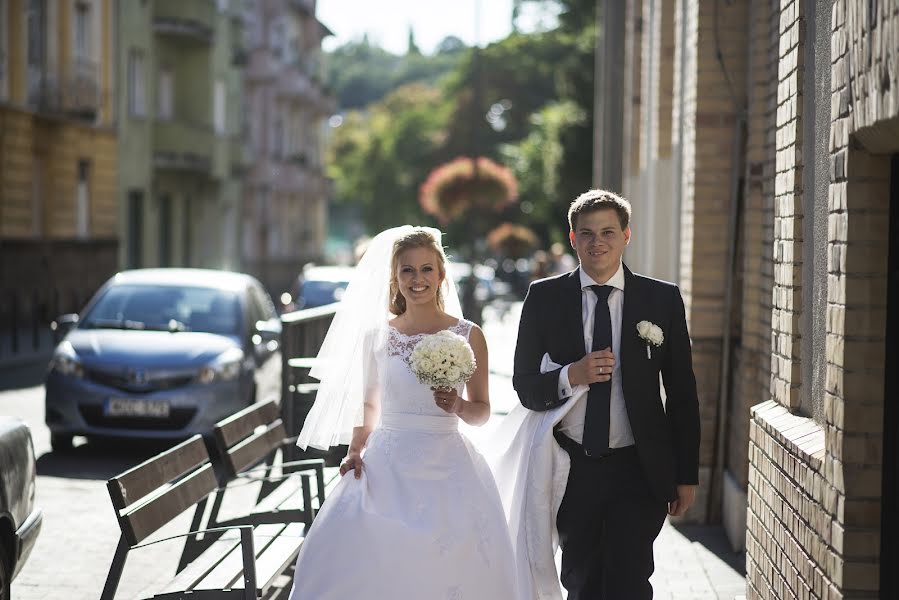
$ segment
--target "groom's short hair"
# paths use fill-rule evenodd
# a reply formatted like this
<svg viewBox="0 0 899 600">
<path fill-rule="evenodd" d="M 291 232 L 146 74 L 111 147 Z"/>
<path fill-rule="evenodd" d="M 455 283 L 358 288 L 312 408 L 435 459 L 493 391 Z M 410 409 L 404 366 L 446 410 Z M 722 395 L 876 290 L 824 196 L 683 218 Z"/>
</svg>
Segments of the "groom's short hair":
<svg viewBox="0 0 899 600">
<path fill-rule="evenodd" d="M 615 210 L 619 218 L 622 230 L 628 227 L 631 214 L 631 206 L 629 202 L 613 192 L 597 189 L 592 189 L 580 195 L 571 203 L 568 213 L 568 219 L 571 231 L 575 231 L 579 215 L 603 209 L 611 209 Z"/>
</svg>

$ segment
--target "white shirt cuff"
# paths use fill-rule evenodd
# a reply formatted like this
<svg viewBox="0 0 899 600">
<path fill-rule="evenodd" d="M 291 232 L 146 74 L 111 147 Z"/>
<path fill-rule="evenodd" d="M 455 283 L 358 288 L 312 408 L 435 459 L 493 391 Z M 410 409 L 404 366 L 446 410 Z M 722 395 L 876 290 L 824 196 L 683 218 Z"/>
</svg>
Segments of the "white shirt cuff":
<svg viewBox="0 0 899 600">
<path fill-rule="evenodd" d="M 568 378 L 568 370 L 571 365 L 565 365 L 560 372 L 558 383 L 558 391 L 559 399 L 563 399 L 571 397 L 574 394 Z"/>
</svg>

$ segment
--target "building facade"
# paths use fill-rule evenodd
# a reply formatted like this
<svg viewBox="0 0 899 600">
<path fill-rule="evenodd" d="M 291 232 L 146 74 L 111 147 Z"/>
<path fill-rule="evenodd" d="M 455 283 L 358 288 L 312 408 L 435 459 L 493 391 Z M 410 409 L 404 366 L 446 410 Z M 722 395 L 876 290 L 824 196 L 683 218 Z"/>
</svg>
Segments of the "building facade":
<svg viewBox="0 0 899 600">
<path fill-rule="evenodd" d="M 323 86 L 321 59 L 321 40 L 331 32 L 315 18 L 315 0 L 260 0 L 244 3 L 249 58 L 245 86 L 245 132 L 253 163 L 245 179 L 242 221 L 242 262 L 245 270 L 259 278 L 275 297 L 289 289 L 305 263 L 322 260 L 326 231 L 327 200 L 330 195 L 330 184 L 323 170 L 323 144 L 327 118 L 336 110 L 336 101 Z"/>
<path fill-rule="evenodd" d="M 711 0 L 629 0 L 618 14 L 610 1 L 599 2 L 602 13 L 621 22 L 619 37 L 625 51 L 615 64 L 601 66 L 597 95 L 619 89 L 620 101 L 597 98 L 597 124 L 622 123 L 617 136 L 622 165 L 615 166 L 613 147 L 596 152 L 597 186 L 618 180 L 635 207 L 634 241 L 625 258 L 635 270 L 666 277 L 667 255 L 678 256 L 675 278 L 683 290 L 690 322 L 703 425 L 701 494 L 690 518 L 724 524 L 735 549 L 746 548 L 748 598 L 899 598 L 899 507 L 897 503 L 899 414 L 893 401 L 897 395 L 896 354 L 888 340 L 899 328 L 899 83 L 897 71 L 899 6 L 892 2 L 774 0 L 722 2 Z M 648 233 L 651 245 L 638 241 Z"/>
<path fill-rule="evenodd" d="M 118 29 L 121 46 L 116 67 L 121 86 L 118 101 L 120 124 L 119 220 L 121 231 L 120 263 L 126 268 L 184 266 L 229 269 L 240 269 L 241 180 L 250 158 L 244 154 L 241 126 L 243 74 L 246 57 L 241 7 L 235 0 L 154 0 L 150 2 L 119 3 Z"/>
<path fill-rule="evenodd" d="M 116 181 L 118 162 L 115 91 L 117 83 L 115 64 L 114 0 L 0 0 L 0 322 L 2 353 L 12 350 L 7 344 L 12 329 L 39 323 L 44 326 L 60 312 L 76 310 L 115 269 L 118 243 Z M 36 336 L 28 345 L 40 345 Z"/>
</svg>

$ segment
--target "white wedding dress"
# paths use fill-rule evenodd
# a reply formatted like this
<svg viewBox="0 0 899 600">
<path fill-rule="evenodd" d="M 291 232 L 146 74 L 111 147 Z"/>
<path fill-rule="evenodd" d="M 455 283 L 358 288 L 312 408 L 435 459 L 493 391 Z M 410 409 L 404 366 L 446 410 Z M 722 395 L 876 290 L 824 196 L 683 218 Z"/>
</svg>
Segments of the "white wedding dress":
<svg viewBox="0 0 899 600">
<path fill-rule="evenodd" d="M 381 422 L 368 439 L 362 476 L 357 481 L 351 473 L 342 478 L 314 521 L 298 557 L 291 600 L 517 600 L 515 567 L 512 547 L 500 497 L 487 463 L 458 429 L 459 419 L 436 407 L 431 389 L 417 382 L 407 363 L 419 336 L 407 336 L 390 327 L 386 336 L 386 348 L 375 349 L 374 355 L 381 402 Z M 468 338 L 473 323 L 461 320 L 449 330 Z"/>
</svg>

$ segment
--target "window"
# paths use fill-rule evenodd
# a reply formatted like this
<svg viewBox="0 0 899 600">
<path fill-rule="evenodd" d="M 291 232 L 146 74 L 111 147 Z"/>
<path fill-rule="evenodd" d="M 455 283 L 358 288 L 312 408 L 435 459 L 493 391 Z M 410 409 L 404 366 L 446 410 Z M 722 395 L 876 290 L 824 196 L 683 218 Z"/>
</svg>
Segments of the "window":
<svg viewBox="0 0 899 600">
<path fill-rule="evenodd" d="M 159 76 L 158 95 L 157 118 L 161 120 L 170 120 L 173 116 L 173 74 L 171 70 L 165 68 L 160 70 Z"/>
<path fill-rule="evenodd" d="M 141 117 L 146 116 L 146 96 L 144 66 L 144 56 L 142 51 L 135 49 L 129 51 L 128 68 L 128 78 L 129 108 L 132 116 Z"/>
<path fill-rule="evenodd" d="M 172 239 L 171 233 L 172 225 L 172 201 L 171 196 L 166 194 L 160 197 L 159 202 L 159 267 L 167 267 L 171 266 L 171 262 L 172 252 L 171 253 Z"/>
<path fill-rule="evenodd" d="M 77 59 L 86 60 L 91 57 L 90 46 L 91 36 L 90 25 L 91 19 L 90 8 L 90 4 L 86 2 L 77 2 L 75 6 L 75 18 L 74 22 L 75 28 L 75 55 Z"/>
<path fill-rule="evenodd" d="M 213 106 L 214 128 L 216 134 L 224 134 L 226 129 L 226 121 L 225 117 L 226 113 L 226 91 L 224 82 L 216 79 L 214 87 L 214 102 Z"/>
<path fill-rule="evenodd" d="M 32 232 L 35 237 L 42 236 L 44 229 L 44 186 L 45 176 L 44 157 L 40 154 L 34 154 L 32 162 L 32 175 L 31 179 L 32 187 Z"/>
<path fill-rule="evenodd" d="M 46 20 L 47 11 L 44 0 L 29 0 L 26 19 L 27 25 L 27 56 L 29 93 L 28 98 L 30 103 L 39 102 L 45 98 L 44 82 L 46 58 L 47 31 Z"/>
<path fill-rule="evenodd" d="M 7 74 L 8 70 L 8 45 L 7 0 L 0 0 L 0 99 L 5 99 L 8 95 L 8 78 Z"/>
<path fill-rule="evenodd" d="M 192 244 L 190 210 L 191 202 L 189 197 L 185 196 L 183 200 L 182 237 L 182 265 L 186 267 L 190 266 L 191 256 L 191 242 Z"/>
<path fill-rule="evenodd" d="M 142 265 L 142 249 L 143 245 L 142 241 L 143 223 L 143 190 L 131 190 L 128 195 L 127 240 L 127 253 L 126 260 L 129 268 L 140 268 Z"/>
<path fill-rule="evenodd" d="M 83 159 L 77 163 L 78 176 L 76 192 L 76 209 L 77 235 L 80 239 L 89 237 L 90 223 L 90 190 L 89 186 L 90 174 L 90 161 Z"/>
<path fill-rule="evenodd" d="M 272 26 L 270 41 L 270 45 L 273 55 L 276 59 L 281 60 L 285 57 L 285 52 L 286 34 L 284 25 L 282 21 L 278 20 L 273 23 Z"/>
</svg>

